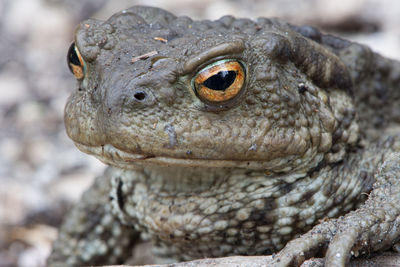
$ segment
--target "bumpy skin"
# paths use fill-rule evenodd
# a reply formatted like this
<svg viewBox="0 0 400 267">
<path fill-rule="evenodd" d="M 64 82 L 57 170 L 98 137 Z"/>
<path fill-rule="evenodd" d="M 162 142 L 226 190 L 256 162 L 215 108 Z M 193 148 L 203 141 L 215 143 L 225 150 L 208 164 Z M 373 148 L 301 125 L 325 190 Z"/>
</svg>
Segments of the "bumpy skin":
<svg viewBox="0 0 400 267">
<path fill-rule="evenodd" d="M 400 64 L 374 53 L 367 47 L 321 33 L 312 27 L 297 27 L 275 19 L 237 19 L 227 16 L 215 21 L 193 21 L 187 17 L 177 17 L 163 10 L 149 7 L 135 7 L 116 14 L 106 21 L 90 20 L 81 23 L 76 31 L 75 43 L 86 63 L 86 73 L 69 99 L 65 111 L 65 123 L 68 134 L 78 148 L 112 166 L 83 197 L 78 206 L 67 216 L 49 261 L 50 266 L 66 263 L 70 265 L 122 263 L 140 237 L 152 241 L 159 257 L 173 257 L 178 260 L 231 255 L 269 254 L 281 250 L 274 259 L 275 266 L 299 265 L 304 259 L 326 252 L 326 266 L 343 266 L 350 257 L 387 249 L 400 239 L 400 143 L 399 139 L 400 105 Z M 245 88 L 232 100 L 216 104 L 199 99 L 193 88 L 193 77 L 206 66 L 221 59 L 235 59 L 243 64 L 246 74 Z"/>
</svg>

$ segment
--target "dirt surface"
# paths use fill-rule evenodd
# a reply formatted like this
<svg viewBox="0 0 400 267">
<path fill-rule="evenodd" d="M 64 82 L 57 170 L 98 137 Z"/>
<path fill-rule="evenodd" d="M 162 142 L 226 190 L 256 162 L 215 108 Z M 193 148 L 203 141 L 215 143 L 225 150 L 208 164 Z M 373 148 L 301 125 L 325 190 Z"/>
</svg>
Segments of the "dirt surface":
<svg viewBox="0 0 400 267">
<path fill-rule="evenodd" d="M 99 0 L 0 0 L 0 7 L 0 209 L 0 266 L 44 266 L 63 214 L 90 184 L 95 176 L 101 173 L 105 166 L 93 158 L 79 152 L 65 134 L 63 122 L 63 110 L 66 99 L 75 86 L 75 80 L 68 70 L 66 62 L 66 52 L 72 40 L 72 33 L 76 24 L 83 19 L 90 17 L 105 19 L 115 12 L 136 4 L 144 4 L 162 7 L 179 15 L 188 15 L 194 18 L 215 19 L 226 14 L 244 17 L 272 16 L 281 17 L 298 24 L 310 24 L 369 45 L 375 50 L 386 56 L 400 59 L 400 1 L 392 0 L 303 0 L 299 1 L 279 0 L 260 1 L 256 0 L 220 0 L 216 1 L 174 0 L 123 1 Z"/>
</svg>

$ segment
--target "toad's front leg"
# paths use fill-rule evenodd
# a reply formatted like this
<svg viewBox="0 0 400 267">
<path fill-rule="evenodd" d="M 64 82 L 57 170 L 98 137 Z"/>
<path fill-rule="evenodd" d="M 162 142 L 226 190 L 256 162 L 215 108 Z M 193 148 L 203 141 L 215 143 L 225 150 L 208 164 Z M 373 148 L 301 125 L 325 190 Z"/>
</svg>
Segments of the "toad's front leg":
<svg viewBox="0 0 400 267">
<path fill-rule="evenodd" d="M 97 178 L 93 186 L 83 194 L 82 198 L 76 207 L 75 207 L 66 215 L 66 219 L 61 228 L 58 238 L 53 246 L 53 250 L 48 261 L 48 266 L 76 266 L 114 263 L 122 263 L 122 261 L 131 255 L 133 246 L 139 239 L 139 233 L 132 228 L 122 225 L 116 217 L 111 212 L 110 194 L 111 186 L 111 178 L 113 175 L 113 168 L 108 168 L 104 175 Z"/>
<path fill-rule="evenodd" d="M 277 254 L 272 263 L 273 266 L 299 266 L 306 259 L 314 256 L 320 252 L 326 251 L 325 258 L 325 266 L 334 267 L 345 266 L 352 255 L 369 254 L 375 251 L 383 250 L 388 248 L 400 240 L 400 152 L 392 152 L 385 155 L 381 165 L 375 176 L 376 180 L 373 191 L 371 192 L 367 201 L 358 209 L 342 217 L 324 222 L 316 226 L 307 233 L 288 243 L 284 249 Z"/>
</svg>

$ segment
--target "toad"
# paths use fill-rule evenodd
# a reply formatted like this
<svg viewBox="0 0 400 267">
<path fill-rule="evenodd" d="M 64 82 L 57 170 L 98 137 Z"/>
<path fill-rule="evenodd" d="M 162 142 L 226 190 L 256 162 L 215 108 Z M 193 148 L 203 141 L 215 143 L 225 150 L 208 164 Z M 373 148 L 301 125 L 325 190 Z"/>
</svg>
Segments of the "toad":
<svg viewBox="0 0 400 267">
<path fill-rule="evenodd" d="M 389 248 L 400 239 L 400 63 L 381 56 L 365 46 L 322 33 L 313 27 L 292 25 L 278 19 L 261 18 L 254 20 L 225 16 L 215 21 L 196 21 L 184 16 L 178 17 L 162 9 L 137 6 L 118 13 L 106 21 L 90 19 L 83 22 L 76 29 L 74 42 L 68 52 L 68 64 L 78 83 L 65 107 L 65 123 L 67 134 L 81 151 L 93 155 L 110 166 L 95 182 L 65 219 L 49 260 L 50 266 L 109 264 L 118 264 L 130 257 L 134 246 L 143 240 L 151 241 L 158 260 L 185 260 L 232 255 L 264 255 L 276 253 L 271 266 L 300 265 L 305 259 L 324 254 L 326 266 L 344 266 L 351 256 L 366 255 Z"/>
</svg>

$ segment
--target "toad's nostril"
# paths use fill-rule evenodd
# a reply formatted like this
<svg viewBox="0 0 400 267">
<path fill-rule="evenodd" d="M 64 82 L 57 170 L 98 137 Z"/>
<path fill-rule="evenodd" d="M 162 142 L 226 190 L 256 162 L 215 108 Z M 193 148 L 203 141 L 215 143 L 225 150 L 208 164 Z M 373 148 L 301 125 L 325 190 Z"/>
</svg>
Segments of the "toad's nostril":
<svg viewBox="0 0 400 267">
<path fill-rule="evenodd" d="M 146 93 L 141 91 L 134 93 L 134 95 L 133 95 L 135 99 L 139 101 L 143 101 L 146 97 Z"/>
</svg>

